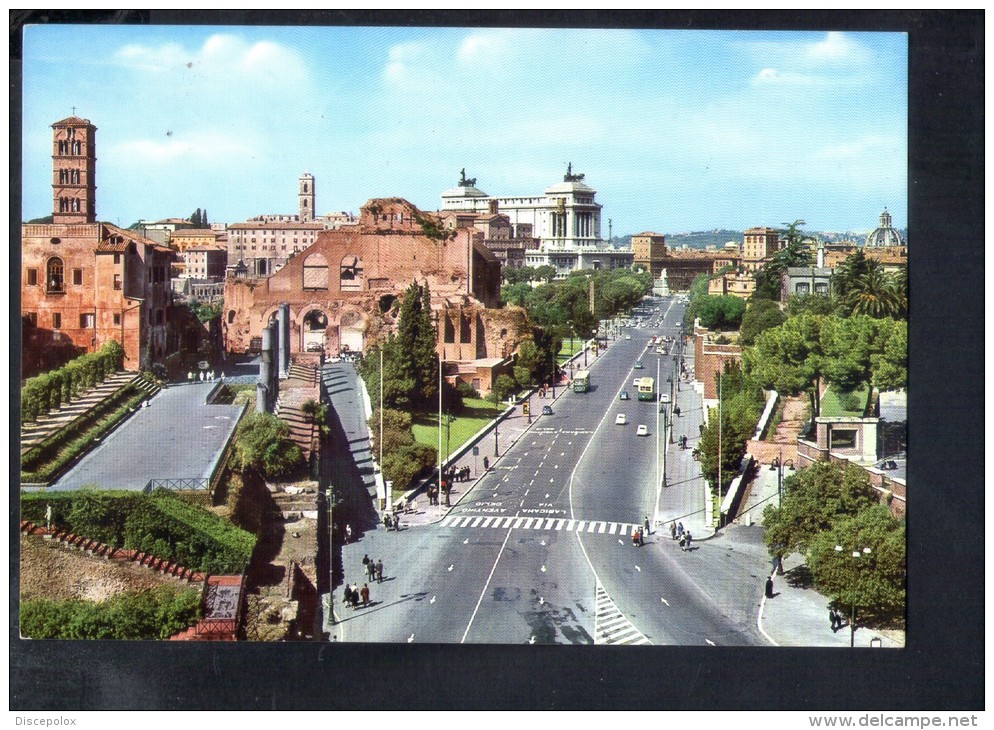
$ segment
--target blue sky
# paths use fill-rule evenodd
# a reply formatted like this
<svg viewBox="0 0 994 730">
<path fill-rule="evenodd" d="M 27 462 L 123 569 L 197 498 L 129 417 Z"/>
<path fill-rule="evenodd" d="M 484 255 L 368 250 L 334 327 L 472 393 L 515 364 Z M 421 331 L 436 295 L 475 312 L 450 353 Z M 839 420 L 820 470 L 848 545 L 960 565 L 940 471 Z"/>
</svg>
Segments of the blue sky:
<svg viewBox="0 0 994 730">
<path fill-rule="evenodd" d="M 212 221 L 236 222 L 261 213 L 295 213 L 298 175 L 307 170 L 316 176 L 317 212 L 354 211 L 371 197 L 401 196 L 425 210 L 438 209 L 440 192 L 457 184 L 461 167 L 490 195 L 535 195 L 562 179 L 568 161 L 594 189 L 616 236 L 650 229 L 663 233 L 769 225 L 804 219 L 812 230 L 871 230 L 886 205 L 899 228 L 907 225 L 907 37 L 899 33 L 773 32 L 452 28 L 372 28 L 71 25 L 27 27 L 24 36 L 23 114 L 23 217 L 27 219 L 51 213 L 51 124 L 74 113 L 97 125 L 97 216 L 126 226 L 136 220 L 189 215 L 196 207 L 206 208 Z"/>
</svg>

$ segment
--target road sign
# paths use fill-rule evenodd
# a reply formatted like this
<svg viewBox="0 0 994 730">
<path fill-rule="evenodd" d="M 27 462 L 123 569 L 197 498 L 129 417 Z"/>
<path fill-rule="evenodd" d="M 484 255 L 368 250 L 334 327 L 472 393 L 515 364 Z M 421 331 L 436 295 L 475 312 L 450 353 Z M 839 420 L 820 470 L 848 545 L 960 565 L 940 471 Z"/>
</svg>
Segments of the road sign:
<svg viewBox="0 0 994 730">
<path fill-rule="evenodd" d="M 472 453 L 475 457 L 479 455 L 479 447 L 477 446 L 473 446 L 472 449 Z"/>
<path fill-rule="evenodd" d="M 531 401 L 527 400 L 522 403 L 522 411 L 524 415 L 530 415 L 530 402 Z"/>
</svg>

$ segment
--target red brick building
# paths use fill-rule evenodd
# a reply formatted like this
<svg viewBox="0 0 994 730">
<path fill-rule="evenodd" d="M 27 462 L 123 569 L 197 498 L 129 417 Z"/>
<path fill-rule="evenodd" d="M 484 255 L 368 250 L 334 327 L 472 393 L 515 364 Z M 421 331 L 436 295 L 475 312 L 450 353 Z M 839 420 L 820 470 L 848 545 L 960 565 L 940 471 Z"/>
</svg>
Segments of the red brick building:
<svg viewBox="0 0 994 730">
<path fill-rule="evenodd" d="M 484 389 L 496 369 L 492 360 L 505 361 L 532 330 L 522 309 L 512 308 L 499 309 L 500 263 L 481 241 L 481 232 L 468 228 L 455 228 L 452 239 L 441 243 L 426 236 L 418 219 L 434 218 L 401 198 L 370 199 L 362 208 L 359 226 L 321 232 L 312 246 L 291 258 L 281 270 L 266 279 L 229 275 L 225 284 L 224 338 L 228 352 L 246 352 L 258 347 L 263 329 L 284 302 L 290 305 L 290 352 L 323 352 L 331 357 L 347 351 L 360 352 L 395 329 L 401 297 L 412 282 L 429 284 L 432 308 L 439 319 L 439 348 L 446 363 L 459 363 L 459 377 Z M 481 372 L 479 377 L 472 375 L 478 365 Z"/>
<path fill-rule="evenodd" d="M 125 350 L 124 367 L 133 371 L 165 358 L 175 347 L 175 339 L 170 336 L 173 312 L 169 278 L 174 252 L 134 233 L 95 219 L 95 128 L 88 120 L 72 117 L 53 124 L 53 224 L 22 224 L 21 305 L 23 323 L 23 373 L 27 375 L 54 367 L 77 355 L 95 351 L 110 339 L 120 342 Z"/>
</svg>

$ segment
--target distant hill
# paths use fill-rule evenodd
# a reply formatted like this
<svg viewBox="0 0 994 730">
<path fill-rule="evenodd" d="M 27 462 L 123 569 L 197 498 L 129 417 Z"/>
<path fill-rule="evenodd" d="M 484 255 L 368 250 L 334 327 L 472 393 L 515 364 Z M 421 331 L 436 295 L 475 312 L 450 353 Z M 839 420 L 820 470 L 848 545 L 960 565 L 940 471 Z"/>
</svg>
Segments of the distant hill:
<svg viewBox="0 0 994 730">
<path fill-rule="evenodd" d="M 743 232 L 729 229 L 715 229 L 710 231 L 670 234 L 666 234 L 666 244 L 672 248 L 679 248 L 685 245 L 691 248 L 704 249 L 710 246 L 721 248 L 726 242 L 733 241 L 740 244 L 743 239 Z"/>
</svg>

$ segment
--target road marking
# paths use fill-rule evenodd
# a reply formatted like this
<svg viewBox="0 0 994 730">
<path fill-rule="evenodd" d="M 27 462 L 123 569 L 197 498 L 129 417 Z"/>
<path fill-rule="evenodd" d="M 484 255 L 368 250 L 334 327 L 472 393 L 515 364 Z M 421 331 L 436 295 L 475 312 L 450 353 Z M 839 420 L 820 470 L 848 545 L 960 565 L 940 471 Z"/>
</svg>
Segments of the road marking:
<svg viewBox="0 0 994 730">
<path fill-rule="evenodd" d="M 545 524 L 543 529 L 550 529 L 552 525 L 556 522 L 555 518 L 548 518 Z"/>
<path fill-rule="evenodd" d="M 436 596 L 433 595 L 430 600 L 430 604 L 434 604 L 436 600 Z"/>
<path fill-rule="evenodd" d="M 661 597 L 661 602 L 668 606 L 670 605 L 668 601 L 664 598 Z"/>
<path fill-rule="evenodd" d="M 540 597 L 539 600 L 540 605 L 544 605 L 545 601 L 544 602 L 544 597 Z"/>
<path fill-rule="evenodd" d="M 448 526 L 457 519 L 455 516 L 450 515 L 443 519 L 442 523 L 441 523 L 443 527 Z"/>
<path fill-rule="evenodd" d="M 496 518 L 492 517 L 487 517 L 483 522 L 481 526 L 482 527 L 486 527 Z"/>
<path fill-rule="evenodd" d="M 477 517 L 473 522 L 471 526 L 472 527 L 477 527 L 483 519 L 482 517 Z"/>
<path fill-rule="evenodd" d="M 565 452 L 561 452 L 560 455 L 561 457 L 565 456 Z"/>
<path fill-rule="evenodd" d="M 519 505 L 519 507 L 523 507 L 524 503 L 524 499 L 522 499 Z"/>
<path fill-rule="evenodd" d="M 622 540 L 619 537 L 618 542 L 618 543 L 623 545 L 624 544 Z"/>
<path fill-rule="evenodd" d="M 582 531 L 583 531 L 584 527 L 587 523 L 584 521 L 579 521 L 576 527 L 576 532 L 578 533 Z"/>
<path fill-rule="evenodd" d="M 468 544 L 469 540 L 467 537 L 463 542 L 464 546 L 466 544 Z"/>
<path fill-rule="evenodd" d="M 549 479 L 550 483 L 553 483 L 554 481 L 554 479 L 552 478 Z"/>
<path fill-rule="evenodd" d="M 412 643 L 414 640 L 414 635 L 413 633 L 408 637 L 407 641 L 408 643 Z"/>
<path fill-rule="evenodd" d="M 564 519 L 559 519 L 556 524 L 555 528 L 557 531 L 562 529 L 564 524 L 567 521 Z"/>
<path fill-rule="evenodd" d="M 641 570 L 640 566 L 636 565 L 635 567 L 638 572 L 641 572 Z"/>
<path fill-rule="evenodd" d="M 532 645 L 534 645 L 536 640 L 536 638 L 533 634 L 530 638 L 528 643 Z"/>
<path fill-rule="evenodd" d="M 526 489 L 526 490 L 523 496 L 527 496 L 530 490 L 531 489 Z"/>
<path fill-rule="evenodd" d="M 566 530 L 568 531 L 572 531 L 576 520 L 570 519 L 567 524 L 566 526 Z"/>
<path fill-rule="evenodd" d="M 609 534 L 613 534 L 612 535 L 616 534 L 620 525 L 619 523 L 611 522 L 610 525 Z"/>
<path fill-rule="evenodd" d="M 595 619 L 594 644 L 649 644 L 649 640 L 631 624 L 608 595 L 598 579 L 597 579 L 595 597 Z"/>
<path fill-rule="evenodd" d="M 716 646 L 715 642 L 714 642 L 709 639 L 705 639 L 707 643 L 708 644 L 712 646 Z"/>
<path fill-rule="evenodd" d="M 511 530 L 508 530 L 505 539 L 497 556 L 475 607 L 460 643 L 464 643 L 483 599 L 486 593 L 502 554 L 506 546 L 511 534 Z"/>
<path fill-rule="evenodd" d="M 597 529 L 598 534 L 603 534 L 605 531 L 607 523 L 606 522 L 597 523 L 601 526 Z"/>
<path fill-rule="evenodd" d="M 541 572 L 545 573 L 546 571 L 546 567 L 547 566 L 543 565 L 541 567 Z"/>
</svg>

